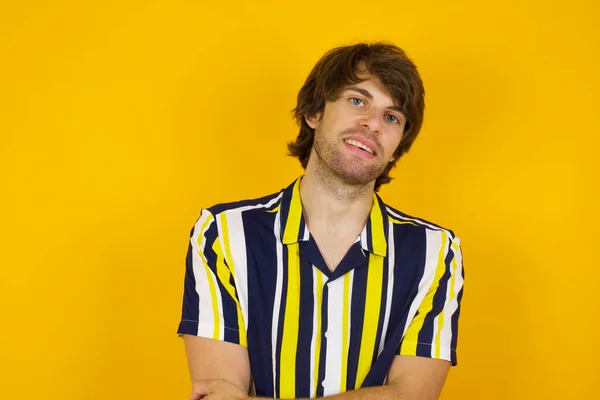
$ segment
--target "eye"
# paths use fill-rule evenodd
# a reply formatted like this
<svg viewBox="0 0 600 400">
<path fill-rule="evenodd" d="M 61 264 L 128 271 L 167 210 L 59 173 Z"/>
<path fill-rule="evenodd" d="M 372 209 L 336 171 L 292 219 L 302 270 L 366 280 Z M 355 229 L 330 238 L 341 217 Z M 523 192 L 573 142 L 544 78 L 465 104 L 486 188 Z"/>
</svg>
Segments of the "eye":
<svg viewBox="0 0 600 400">
<path fill-rule="evenodd" d="M 389 122 L 394 123 L 400 123 L 400 121 L 395 115 L 389 114 L 386 116 Z"/>
<path fill-rule="evenodd" d="M 362 104 L 360 103 L 364 102 L 360 99 L 355 97 L 351 97 L 353 98 L 350 98 L 350 100 L 352 104 L 358 106 Z"/>
</svg>

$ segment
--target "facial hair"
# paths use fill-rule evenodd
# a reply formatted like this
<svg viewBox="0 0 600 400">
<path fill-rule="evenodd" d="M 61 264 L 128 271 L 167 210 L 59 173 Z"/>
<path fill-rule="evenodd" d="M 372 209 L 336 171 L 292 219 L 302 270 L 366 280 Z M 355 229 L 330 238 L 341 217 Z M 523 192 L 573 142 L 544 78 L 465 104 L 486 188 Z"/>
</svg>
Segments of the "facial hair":
<svg viewBox="0 0 600 400">
<path fill-rule="evenodd" d="M 384 172 L 387 165 L 383 163 L 372 162 L 380 159 L 364 160 L 364 162 L 356 157 L 344 154 L 343 149 L 338 145 L 327 140 L 321 129 L 317 126 L 315 133 L 313 147 L 317 157 L 317 173 L 323 178 L 335 179 L 346 185 L 357 186 L 364 186 L 373 182 Z M 368 136 L 353 129 L 349 129 L 341 132 L 338 138 L 351 133 L 355 133 L 359 135 Z"/>
</svg>

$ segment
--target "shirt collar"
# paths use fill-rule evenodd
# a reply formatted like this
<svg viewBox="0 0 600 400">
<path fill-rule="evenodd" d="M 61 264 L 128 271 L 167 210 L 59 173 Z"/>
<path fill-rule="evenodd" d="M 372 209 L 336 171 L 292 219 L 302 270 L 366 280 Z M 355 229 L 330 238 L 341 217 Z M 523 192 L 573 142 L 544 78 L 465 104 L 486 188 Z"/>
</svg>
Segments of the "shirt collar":
<svg viewBox="0 0 600 400">
<path fill-rule="evenodd" d="M 310 234 L 304 218 L 299 189 L 300 183 L 302 177 L 299 177 L 289 186 L 284 190 L 278 212 L 280 221 L 280 238 L 283 244 L 290 244 L 310 240 Z M 373 202 L 369 217 L 365 226 L 356 241 L 360 241 L 362 249 L 383 257 L 387 255 L 387 224 L 385 223 L 388 219 L 386 207 L 381 198 L 375 192 L 373 195 Z"/>
</svg>

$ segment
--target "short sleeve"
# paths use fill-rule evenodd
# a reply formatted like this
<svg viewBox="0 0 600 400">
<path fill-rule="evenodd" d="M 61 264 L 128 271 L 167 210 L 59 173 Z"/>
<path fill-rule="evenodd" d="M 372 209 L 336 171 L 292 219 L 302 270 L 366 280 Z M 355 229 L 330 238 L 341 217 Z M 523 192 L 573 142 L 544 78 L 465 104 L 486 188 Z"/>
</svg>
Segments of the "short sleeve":
<svg viewBox="0 0 600 400">
<path fill-rule="evenodd" d="M 417 297 L 422 299 L 418 304 L 418 308 L 406 330 L 400 345 L 398 354 L 442 359 L 451 361 L 453 366 L 457 364 L 457 357 L 456 353 L 458 334 L 458 323 L 461 301 L 463 295 L 464 277 L 462 254 L 459 238 L 453 236 L 450 231 L 427 231 L 427 245 L 425 270 L 419 286 Z"/>
<path fill-rule="evenodd" d="M 182 313 L 181 319 L 177 333 L 199 336 L 247 346 L 246 333 L 242 314 L 234 280 L 223 251 L 215 218 L 208 210 L 203 210 L 200 217 L 191 231 L 186 260 Z"/>
</svg>

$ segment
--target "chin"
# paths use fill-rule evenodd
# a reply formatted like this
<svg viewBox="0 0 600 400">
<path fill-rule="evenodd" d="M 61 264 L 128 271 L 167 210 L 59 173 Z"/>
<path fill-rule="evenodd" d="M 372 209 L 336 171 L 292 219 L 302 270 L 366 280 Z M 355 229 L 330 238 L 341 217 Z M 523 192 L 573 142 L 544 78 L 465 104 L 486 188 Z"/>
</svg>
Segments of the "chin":
<svg viewBox="0 0 600 400">
<path fill-rule="evenodd" d="M 378 170 L 366 170 L 358 171 L 354 170 L 350 171 L 346 170 L 344 171 L 337 171 L 337 175 L 345 182 L 352 185 L 365 185 L 374 182 L 382 173 Z"/>
</svg>

